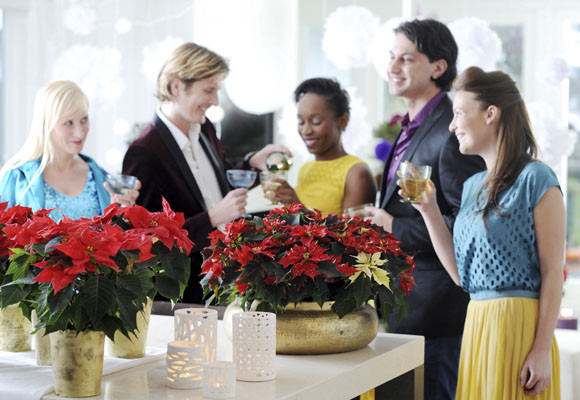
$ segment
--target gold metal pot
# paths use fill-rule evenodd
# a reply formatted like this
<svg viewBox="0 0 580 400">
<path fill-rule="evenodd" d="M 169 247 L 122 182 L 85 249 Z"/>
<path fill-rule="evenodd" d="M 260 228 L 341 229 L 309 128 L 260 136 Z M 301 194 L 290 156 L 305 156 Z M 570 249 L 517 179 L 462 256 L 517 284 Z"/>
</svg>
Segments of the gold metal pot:
<svg viewBox="0 0 580 400">
<path fill-rule="evenodd" d="M 277 312 L 276 325 L 277 330 L 276 341 L 276 349 L 278 354 L 318 354 L 337 353 L 355 350 L 365 346 L 371 342 L 376 336 L 378 328 L 378 317 L 375 309 L 367 304 L 357 311 L 348 314 L 341 319 L 331 310 L 331 302 L 324 303 L 322 309 L 318 304 L 304 302 L 297 305 L 290 304 L 284 312 Z"/>
<path fill-rule="evenodd" d="M 78 335 L 72 330 L 54 332 L 50 334 L 55 393 L 60 396 L 67 397 L 89 397 L 99 395 L 101 391 L 101 386 L 104 355 L 104 342 L 105 336 L 103 332 L 89 331 L 82 331 Z"/>
<path fill-rule="evenodd" d="M 23 315 L 22 311 L 16 303 L 0 310 L 0 351 L 20 352 L 29 351 L 31 350 L 30 344 L 32 325 L 30 321 Z"/>
<path fill-rule="evenodd" d="M 130 340 L 118 330 L 115 334 L 113 342 L 108 338 L 106 338 L 105 348 L 107 356 L 130 359 L 141 358 L 145 356 L 146 349 L 148 329 L 153 301 L 149 298 L 141 311 L 137 315 L 137 330 L 133 333 L 129 333 Z"/>
<path fill-rule="evenodd" d="M 322 309 L 318 304 L 311 302 L 303 302 L 295 306 L 291 303 L 284 312 L 278 312 L 276 318 L 276 353 L 281 354 L 320 354 L 337 353 L 355 350 L 368 345 L 376 336 L 378 329 L 378 317 L 375 309 L 367 304 L 357 311 L 348 314 L 341 319 L 331 310 L 332 301 L 324 303 Z M 224 321 L 226 333 L 231 332 L 231 317 L 234 313 L 243 311 L 238 303 L 233 303 L 228 306 L 224 315 Z"/>
</svg>

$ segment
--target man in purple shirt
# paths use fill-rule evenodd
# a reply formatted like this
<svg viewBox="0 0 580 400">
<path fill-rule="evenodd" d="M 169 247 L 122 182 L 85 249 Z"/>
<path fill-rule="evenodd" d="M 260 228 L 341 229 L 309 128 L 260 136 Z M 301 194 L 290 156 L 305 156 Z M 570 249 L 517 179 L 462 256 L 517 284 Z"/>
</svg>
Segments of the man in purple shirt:
<svg viewBox="0 0 580 400">
<path fill-rule="evenodd" d="M 424 377 L 425 399 L 443 400 L 455 398 L 460 347 L 468 299 L 468 295 L 453 283 L 436 256 L 425 225 L 421 216 L 410 204 L 402 203 L 398 192 L 396 172 L 400 163 L 407 160 L 417 165 L 430 165 L 432 169 L 431 179 L 436 187 L 438 204 L 450 229 L 459 210 L 463 182 L 473 174 L 485 168 L 482 158 L 460 154 L 457 138 L 448 131 L 453 114 L 451 101 L 446 94 L 456 76 L 457 45 L 448 28 L 438 21 L 427 19 L 404 22 L 395 29 L 396 37 L 390 53 L 390 62 L 388 68 L 390 94 L 403 97 L 408 112 L 402 122 L 403 128 L 387 159 L 380 191 L 380 208 L 369 209 L 374 222 L 381 225 L 399 240 L 404 251 L 415 255 L 416 268 L 414 274 L 416 284 L 408 300 L 408 317 L 396 322 L 394 315 L 387 318 L 390 332 L 425 335 L 425 362 Z"/>
</svg>

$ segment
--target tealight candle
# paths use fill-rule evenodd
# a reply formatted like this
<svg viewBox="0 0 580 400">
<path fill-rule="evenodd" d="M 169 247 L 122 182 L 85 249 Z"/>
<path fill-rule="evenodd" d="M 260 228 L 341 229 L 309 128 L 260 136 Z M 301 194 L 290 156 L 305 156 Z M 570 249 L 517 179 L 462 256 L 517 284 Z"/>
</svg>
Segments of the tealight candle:
<svg viewBox="0 0 580 400">
<path fill-rule="evenodd" d="M 204 347 L 202 343 L 189 341 L 174 341 L 169 343 L 168 342 L 166 363 L 167 371 L 167 386 L 177 389 L 191 389 L 201 387 L 203 374 L 203 364 L 206 360 L 204 352 Z"/>
<path fill-rule="evenodd" d="M 236 382 L 236 372 L 234 363 L 226 361 L 212 361 L 204 364 L 203 385 L 203 396 L 206 398 L 220 399 L 227 398 L 231 398 L 235 396 Z"/>
<path fill-rule="evenodd" d="M 266 381 L 275 379 L 276 334 L 276 314 L 267 312 L 243 312 L 232 315 L 233 347 L 233 357 L 236 368 L 236 379 L 243 381 Z"/>
<path fill-rule="evenodd" d="M 187 308 L 175 310 L 174 329 L 174 340 L 179 341 L 195 341 L 203 344 L 206 361 L 213 361 L 216 359 L 217 343 L 217 311 L 212 309 L 202 308 Z"/>
<path fill-rule="evenodd" d="M 574 315 L 574 310 L 571 308 L 561 308 L 560 315 L 557 322 L 557 329 L 565 329 L 578 330 L 578 319 Z"/>
</svg>

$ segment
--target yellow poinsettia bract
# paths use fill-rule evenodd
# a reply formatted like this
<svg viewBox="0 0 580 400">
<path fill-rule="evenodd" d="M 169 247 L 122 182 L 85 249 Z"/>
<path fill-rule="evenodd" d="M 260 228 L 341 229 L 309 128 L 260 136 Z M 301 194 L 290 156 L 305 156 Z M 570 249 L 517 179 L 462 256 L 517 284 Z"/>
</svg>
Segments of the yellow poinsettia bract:
<svg viewBox="0 0 580 400">
<path fill-rule="evenodd" d="M 361 252 L 357 256 L 353 256 L 357 262 L 354 266 L 358 271 L 348 278 L 352 283 L 358 278 L 361 273 L 363 273 L 380 284 L 390 289 L 390 280 L 386 271 L 379 267 L 383 265 L 388 261 L 380 259 L 381 253 L 377 252 L 372 254 Z"/>
</svg>

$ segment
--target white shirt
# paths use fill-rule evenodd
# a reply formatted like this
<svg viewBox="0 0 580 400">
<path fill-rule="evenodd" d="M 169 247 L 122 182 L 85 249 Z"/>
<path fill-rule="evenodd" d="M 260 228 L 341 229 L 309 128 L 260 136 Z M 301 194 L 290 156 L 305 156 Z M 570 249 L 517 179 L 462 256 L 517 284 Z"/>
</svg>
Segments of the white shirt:
<svg viewBox="0 0 580 400">
<path fill-rule="evenodd" d="M 197 124 L 192 124 L 186 137 L 183 132 L 164 115 L 159 106 L 156 111 L 156 114 L 167 127 L 173 136 L 176 142 L 180 148 L 202 194 L 207 208 L 209 210 L 215 207 L 223 198 L 215 172 L 208 156 L 203 149 L 200 142 L 201 125 Z"/>
</svg>

